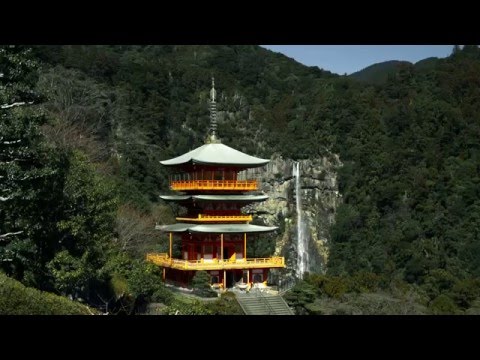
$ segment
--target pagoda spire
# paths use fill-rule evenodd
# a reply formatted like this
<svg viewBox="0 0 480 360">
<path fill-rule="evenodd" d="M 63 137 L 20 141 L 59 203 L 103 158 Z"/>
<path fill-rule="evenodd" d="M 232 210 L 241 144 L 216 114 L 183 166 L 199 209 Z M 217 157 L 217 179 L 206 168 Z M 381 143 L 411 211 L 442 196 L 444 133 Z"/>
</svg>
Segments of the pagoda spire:
<svg viewBox="0 0 480 360">
<path fill-rule="evenodd" d="M 218 139 L 216 133 L 217 129 L 216 110 L 216 93 L 215 86 L 214 77 L 212 77 L 212 87 L 210 91 L 210 129 L 209 134 L 207 137 L 207 143 L 220 143 L 220 139 Z"/>
</svg>

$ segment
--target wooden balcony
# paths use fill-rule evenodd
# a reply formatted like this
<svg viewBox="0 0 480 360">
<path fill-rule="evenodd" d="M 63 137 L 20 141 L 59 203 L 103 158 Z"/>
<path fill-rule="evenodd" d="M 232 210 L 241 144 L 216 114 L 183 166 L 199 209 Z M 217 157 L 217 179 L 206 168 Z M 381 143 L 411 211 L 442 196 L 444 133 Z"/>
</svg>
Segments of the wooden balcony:
<svg viewBox="0 0 480 360">
<path fill-rule="evenodd" d="M 285 267 L 284 257 L 257 258 L 243 259 L 226 259 L 222 260 L 216 259 L 185 260 L 170 258 L 167 253 L 148 253 L 146 259 L 146 260 L 159 266 L 182 270 L 221 270 L 244 269 L 267 268 L 281 268 Z"/>
<path fill-rule="evenodd" d="M 199 214 L 197 218 L 179 217 L 176 218 L 177 221 L 184 222 L 214 223 L 218 223 L 227 222 L 225 223 L 234 222 L 249 222 L 253 219 L 252 215 L 241 215 L 225 216 L 221 216 L 207 215 Z"/>
<path fill-rule="evenodd" d="M 177 191 L 204 190 L 223 190 L 246 191 L 251 191 L 258 190 L 258 184 L 257 180 L 180 180 L 176 181 L 170 181 L 170 189 Z"/>
</svg>

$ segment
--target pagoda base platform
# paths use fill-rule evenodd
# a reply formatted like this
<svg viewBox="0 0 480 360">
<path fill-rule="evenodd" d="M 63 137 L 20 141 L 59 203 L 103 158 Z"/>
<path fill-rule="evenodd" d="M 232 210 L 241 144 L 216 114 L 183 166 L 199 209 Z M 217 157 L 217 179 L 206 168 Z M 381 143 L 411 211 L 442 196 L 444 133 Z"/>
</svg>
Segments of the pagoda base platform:
<svg viewBox="0 0 480 360">
<path fill-rule="evenodd" d="M 212 288 L 221 292 L 222 291 L 236 287 L 240 288 L 240 286 L 244 285 L 250 289 L 256 286 L 265 288 L 269 270 L 267 267 L 263 269 L 233 270 L 209 270 L 205 271 L 211 276 L 211 284 Z M 185 271 L 169 268 L 164 268 L 164 281 L 175 286 L 188 288 L 191 284 L 192 279 L 195 275 L 196 271 Z"/>
<path fill-rule="evenodd" d="M 284 257 L 256 258 L 244 259 L 226 259 L 222 260 L 218 259 L 183 260 L 179 259 L 170 258 L 167 253 L 150 253 L 146 256 L 147 261 L 151 262 L 159 266 L 185 271 L 194 270 L 232 270 L 236 269 L 243 270 L 250 269 L 273 268 L 285 268 L 285 262 Z"/>
</svg>

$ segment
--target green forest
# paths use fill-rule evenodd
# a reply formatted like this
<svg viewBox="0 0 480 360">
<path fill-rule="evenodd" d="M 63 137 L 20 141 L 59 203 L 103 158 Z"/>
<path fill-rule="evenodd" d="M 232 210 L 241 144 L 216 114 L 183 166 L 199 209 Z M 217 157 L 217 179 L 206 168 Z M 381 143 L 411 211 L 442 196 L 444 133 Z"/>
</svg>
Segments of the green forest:
<svg viewBox="0 0 480 360">
<path fill-rule="evenodd" d="M 454 46 L 451 56 L 412 64 L 405 62 L 372 67 L 351 76 L 341 76 L 313 67 L 304 66 L 285 56 L 257 46 L 150 46 L 90 45 L 38 46 L 0 46 L 0 314 L 37 313 L 88 313 L 131 314 L 144 312 L 148 302 L 164 303 L 165 313 L 234 314 L 239 311 L 230 297 L 225 295 L 214 303 L 187 302 L 162 284 L 160 269 L 144 262 L 146 251 L 165 250 L 167 245 L 153 227 L 175 221 L 172 209 L 160 201 L 158 195 L 168 192 L 167 173 L 158 161 L 176 156 L 203 144 L 209 125 L 208 101 L 211 79 L 214 75 L 218 97 L 218 132 L 225 144 L 252 155 L 269 158 L 273 153 L 297 160 L 337 153 L 344 165 L 339 171 L 340 191 L 343 199 L 330 232 L 331 240 L 326 274 L 310 274 L 284 296 L 298 314 L 367 314 L 371 313 L 420 314 L 480 314 L 480 50 L 476 45 Z"/>
</svg>

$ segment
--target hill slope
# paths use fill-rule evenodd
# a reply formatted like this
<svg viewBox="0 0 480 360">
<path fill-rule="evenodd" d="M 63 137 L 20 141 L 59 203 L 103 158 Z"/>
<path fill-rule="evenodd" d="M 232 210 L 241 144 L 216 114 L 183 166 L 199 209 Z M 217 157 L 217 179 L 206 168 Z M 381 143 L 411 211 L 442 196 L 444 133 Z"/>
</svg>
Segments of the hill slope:
<svg viewBox="0 0 480 360">
<path fill-rule="evenodd" d="M 77 143 L 95 162 L 103 164 L 103 171 L 118 181 L 123 204 L 129 203 L 151 215 L 159 204 L 158 194 L 167 190 L 166 173 L 157 161 L 181 154 L 202 143 L 208 127 L 208 96 L 211 75 L 215 75 L 219 102 L 219 133 L 224 142 L 240 150 L 262 157 L 277 153 L 292 159 L 319 158 L 328 151 L 339 154 L 344 165 L 339 174 L 340 188 L 344 203 L 335 214 L 336 222 L 330 230 L 331 237 L 328 270 L 333 275 L 343 276 L 361 271 L 380 275 L 384 284 L 399 279 L 421 286 L 432 301 L 439 296 L 449 296 L 451 288 L 480 275 L 480 210 L 479 175 L 480 83 L 480 54 L 477 47 L 467 46 L 449 58 L 437 60 L 435 66 L 420 69 L 408 63 L 377 64 L 360 75 L 379 81 L 376 86 L 303 66 L 285 57 L 255 46 L 65 46 L 60 47 L 36 47 L 36 56 L 44 62 L 38 87 L 51 98 L 44 108 L 68 129 L 67 139 L 78 142 L 79 136 L 70 136 L 72 127 L 92 141 Z M 154 215 L 160 222 L 168 216 L 163 209 Z"/>
<path fill-rule="evenodd" d="M 349 77 L 364 82 L 374 84 L 384 84 L 387 80 L 388 76 L 395 74 L 402 66 L 413 65 L 409 62 L 405 61 L 392 60 L 371 65 L 357 72 L 350 74 Z"/>
</svg>

